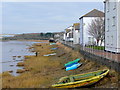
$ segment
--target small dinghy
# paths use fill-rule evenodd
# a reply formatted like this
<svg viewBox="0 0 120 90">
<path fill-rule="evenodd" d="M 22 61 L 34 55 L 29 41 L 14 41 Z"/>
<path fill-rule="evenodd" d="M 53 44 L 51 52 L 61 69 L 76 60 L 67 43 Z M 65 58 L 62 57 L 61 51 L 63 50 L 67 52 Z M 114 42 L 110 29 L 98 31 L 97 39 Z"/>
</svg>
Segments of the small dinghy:
<svg viewBox="0 0 120 90">
<path fill-rule="evenodd" d="M 58 47 L 56 48 L 51 48 L 51 50 L 55 50 L 59 48 Z"/>
<path fill-rule="evenodd" d="M 55 53 L 51 53 L 53 54 L 42 55 L 45 56 L 52 56 L 57 54 Z"/>
<path fill-rule="evenodd" d="M 78 63 L 79 62 L 75 62 L 66 66 L 67 67 L 71 67 L 73 65 Z"/>
<path fill-rule="evenodd" d="M 86 86 L 93 84 L 97 82 L 108 74 L 109 70 L 110 69 L 103 69 L 105 70 L 100 70 L 92 72 L 82 74 L 72 75 L 64 77 L 61 78 L 58 83 L 57 83 L 51 86 L 54 88 L 73 88 L 77 87 Z"/>
<path fill-rule="evenodd" d="M 66 71 L 77 69 L 78 67 L 82 65 L 82 63 L 78 63 L 76 64 L 75 64 L 69 67 L 66 67 Z"/>
<path fill-rule="evenodd" d="M 81 60 L 79 59 L 80 58 L 76 59 L 65 64 L 65 67 L 68 67 L 74 64 L 79 63 L 77 62 Z"/>
<path fill-rule="evenodd" d="M 56 45 L 56 43 L 50 43 L 50 45 Z"/>
</svg>

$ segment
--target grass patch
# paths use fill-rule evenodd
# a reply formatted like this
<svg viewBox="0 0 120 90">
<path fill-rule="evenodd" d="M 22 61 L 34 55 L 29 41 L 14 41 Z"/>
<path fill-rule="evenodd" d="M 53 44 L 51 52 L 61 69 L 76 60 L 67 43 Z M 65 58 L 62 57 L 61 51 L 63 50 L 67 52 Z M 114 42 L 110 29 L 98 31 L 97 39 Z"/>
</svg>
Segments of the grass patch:
<svg viewBox="0 0 120 90">
<path fill-rule="evenodd" d="M 24 62 L 19 62 L 18 64 L 17 62 L 17 66 L 24 66 Z"/>
<path fill-rule="evenodd" d="M 87 46 L 87 48 L 90 48 L 98 50 L 104 50 L 104 46 Z"/>
<path fill-rule="evenodd" d="M 15 73 L 22 73 L 26 71 L 27 70 L 21 69 L 17 69 L 17 72 Z"/>
<path fill-rule="evenodd" d="M 37 44 L 33 45 L 35 51 L 39 52 L 38 56 L 36 58 L 35 54 L 34 56 L 25 56 L 26 60 L 24 62 L 24 66 L 25 72 L 24 72 L 18 76 L 15 77 L 10 75 L 9 72 L 6 72 L 2 74 L 2 84 L 3 88 L 48 88 L 53 84 L 57 82 L 61 77 L 69 75 L 73 75 L 88 72 L 94 71 L 107 68 L 107 67 L 96 63 L 89 60 L 84 60 L 82 56 L 79 52 L 75 51 L 70 48 L 66 47 L 63 45 L 59 43 L 57 44 L 59 45 L 54 45 L 54 47 L 59 47 L 55 52 L 58 54 L 54 56 L 44 57 L 43 55 L 50 53 L 54 53 L 49 49 L 53 47 L 52 44 L 50 47 L 49 43 L 43 43 L 41 44 Z M 66 72 L 64 68 L 63 70 L 64 64 L 68 62 L 76 59 L 77 58 L 81 58 L 80 62 L 84 64 L 83 65 L 77 69 L 76 69 L 72 71 L 68 71 Z M 114 82 L 110 82 L 110 84 L 108 85 L 112 85 L 112 83 L 117 83 L 116 79 L 117 77 L 116 72 L 114 72 L 114 71 L 110 73 L 111 76 L 115 76 L 112 78 L 108 77 L 107 78 L 107 79 L 100 82 L 102 84 L 98 84 L 94 87 L 99 87 L 103 86 L 103 82 L 105 86 L 107 84 L 105 83 L 109 83 L 109 82 L 105 82 L 109 80 L 109 78 L 112 80 L 114 80 Z M 113 87 L 118 87 L 114 84 L 115 86 Z M 61 55 L 60 57 L 58 56 Z M 20 65 L 22 64 L 21 62 Z M 66 54 L 63 54 L 64 53 Z"/>
</svg>

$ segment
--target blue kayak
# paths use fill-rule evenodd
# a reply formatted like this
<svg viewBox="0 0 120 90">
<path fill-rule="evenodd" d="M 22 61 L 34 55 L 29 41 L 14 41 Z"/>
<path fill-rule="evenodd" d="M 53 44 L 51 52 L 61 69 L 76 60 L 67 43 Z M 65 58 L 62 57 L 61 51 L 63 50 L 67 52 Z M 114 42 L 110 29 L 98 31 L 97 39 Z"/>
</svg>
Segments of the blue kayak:
<svg viewBox="0 0 120 90">
<path fill-rule="evenodd" d="M 76 64 L 75 64 L 69 67 L 66 67 L 66 71 L 77 69 L 78 67 L 82 65 L 82 63 L 78 63 Z"/>
<path fill-rule="evenodd" d="M 50 45 L 56 45 L 56 43 L 50 43 Z"/>
<path fill-rule="evenodd" d="M 79 58 L 77 59 L 76 59 L 65 64 L 65 67 L 69 65 L 74 63 L 78 63 L 80 60 L 80 58 Z"/>
<path fill-rule="evenodd" d="M 66 66 L 67 67 L 71 67 L 73 65 L 78 63 L 79 62 L 76 62 L 72 63 Z"/>
<path fill-rule="evenodd" d="M 51 50 L 55 50 L 59 48 L 51 48 Z"/>
</svg>

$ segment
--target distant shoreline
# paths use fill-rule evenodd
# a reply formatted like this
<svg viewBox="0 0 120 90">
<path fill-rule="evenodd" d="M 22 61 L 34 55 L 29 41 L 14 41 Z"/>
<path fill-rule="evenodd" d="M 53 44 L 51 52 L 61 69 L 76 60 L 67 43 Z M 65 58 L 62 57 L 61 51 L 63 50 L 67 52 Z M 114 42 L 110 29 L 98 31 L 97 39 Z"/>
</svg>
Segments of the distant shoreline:
<svg viewBox="0 0 120 90">
<path fill-rule="evenodd" d="M 16 40 L 19 41 L 26 41 L 37 42 L 49 42 L 49 40 Z"/>
<path fill-rule="evenodd" d="M 39 42 L 49 42 L 49 40 L 4 40 L 0 39 L 0 41 L 26 41 Z"/>
</svg>

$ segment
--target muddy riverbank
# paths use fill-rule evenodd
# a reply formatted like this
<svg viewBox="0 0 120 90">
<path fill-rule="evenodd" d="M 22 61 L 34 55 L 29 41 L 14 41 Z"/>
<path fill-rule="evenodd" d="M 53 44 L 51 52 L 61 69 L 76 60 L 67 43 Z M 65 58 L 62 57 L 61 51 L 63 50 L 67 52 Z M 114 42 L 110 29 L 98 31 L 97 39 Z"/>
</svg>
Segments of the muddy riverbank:
<svg viewBox="0 0 120 90">
<path fill-rule="evenodd" d="M 64 77 L 62 76 L 72 75 L 94 71 L 109 68 L 103 65 L 99 65 L 101 64 L 88 60 L 84 60 L 82 55 L 78 52 L 73 50 L 72 49 L 65 46 L 60 43 L 57 43 L 57 45 L 49 45 L 49 43 L 38 43 L 32 46 L 33 49 L 34 47 L 35 52 L 38 52 L 38 54 L 36 57 L 35 55 L 31 56 L 25 56 L 25 59 L 23 63 L 22 63 L 24 66 L 24 72 L 17 76 L 16 77 L 11 75 L 7 72 L 3 73 L 2 76 L 2 84 L 3 88 L 50 88 L 51 85 L 55 83 L 60 79 L 58 78 Z M 118 88 L 118 81 L 120 80 L 119 73 L 111 69 L 108 75 L 104 78 L 95 84 L 89 87 L 90 88 Z M 77 59 L 77 58 L 81 58 L 80 62 L 83 63 L 81 67 L 72 71 L 65 71 L 64 66 L 64 64 L 72 60 Z M 51 53 L 56 53 L 56 55 L 54 56 L 52 56 L 46 57 L 42 55 L 49 54 Z M 54 47 L 58 47 L 58 49 L 56 50 L 52 50 L 50 49 Z"/>
<path fill-rule="evenodd" d="M 10 71 L 12 75 L 16 76 L 20 74 L 17 74 L 16 71 L 18 69 L 22 69 L 22 67 L 18 67 L 16 66 L 17 64 L 18 63 L 24 60 L 24 56 L 27 55 L 35 55 L 35 52 L 30 52 L 33 50 L 27 49 L 30 47 L 34 44 L 39 42 L 40 43 L 44 43 L 48 41 L 40 40 L 33 40 L 35 41 L 31 40 L 23 40 L 17 41 L 19 40 L 12 40 L 14 41 L 10 40 L 12 41 L 4 41 L 0 42 L 0 43 L 2 46 L 1 54 L 1 58 L 0 65 L 2 65 L 2 70 L 1 68 L 0 73 L 7 71 Z"/>
</svg>

